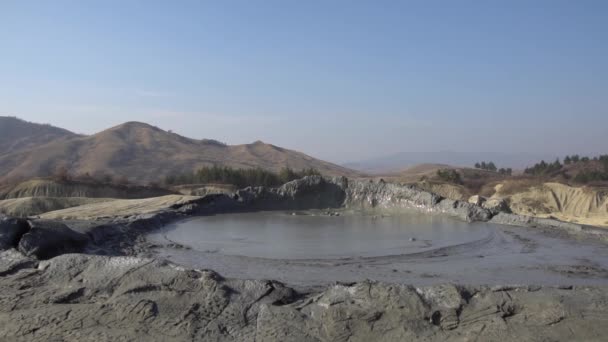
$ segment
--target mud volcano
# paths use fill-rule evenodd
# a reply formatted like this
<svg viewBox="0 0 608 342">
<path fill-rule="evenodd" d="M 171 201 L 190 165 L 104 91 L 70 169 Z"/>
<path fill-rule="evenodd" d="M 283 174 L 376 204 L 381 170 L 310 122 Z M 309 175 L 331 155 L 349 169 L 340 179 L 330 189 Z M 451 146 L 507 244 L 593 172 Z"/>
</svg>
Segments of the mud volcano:
<svg viewBox="0 0 608 342">
<path fill-rule="evenodd" d="M 150 210 L 111 207 L 114 214 L 107 217 L 99 207 L 81 210 L 81 218 L 68 221 L 31 220 L 27 222 L 6 218 L 3 238 L 9 249 L 0 252 L 0 341 L 427 341 L 604 341 L 607 333 L 608 301 L 608 261 L 607 234 L 602 230 L 553 220 L 532 218 L 447 199 L 411 186 L 352 180 L 309 177 L 274 188 L 245 188 L 233 194 L 210 195 Z"/>
</svg>

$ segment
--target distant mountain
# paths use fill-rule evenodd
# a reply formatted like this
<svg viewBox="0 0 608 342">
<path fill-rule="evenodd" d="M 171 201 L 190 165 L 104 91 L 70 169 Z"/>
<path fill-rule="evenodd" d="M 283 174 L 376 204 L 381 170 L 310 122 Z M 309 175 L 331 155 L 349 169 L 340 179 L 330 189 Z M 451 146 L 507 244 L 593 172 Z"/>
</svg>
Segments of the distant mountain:
<svg viewBox="0 0 608 342">
<path fill-rule="evenodd" d="M 28 122 L 14 117 L 4 117 L 0 116 L 0 156 L 10 153 L 14 153 L 38 147 L 55 140 L 76 137 L 77 135 L 67 130 L 49 125 L 45 124 L 40 124 Z"/>
<path fill-rule="evenodd" d="M 113 176 L 124 177 L 136 182 L 158 181 L 166 175 L 192 171 L 204 166 L 219 165 L 240 168 L 253 168 L 258 167 L 273 171 L 277 171 L 286 166 L 296 169 L 314 168 L 327 175 L 357 176 L 359 173 L 350 169 L 317 159 L 300 152 L 286 149 L 259 141 L 249 144 L 228 146 L 213 140 L 197 140 L 184 137 L 144 123 L 129 122 L 89 136 L 82 136 L 52 128 L 55 135 L 48 133 L 46 138 L 36 141 L 30 138 L 24 140 L 33 142 L 20 144 L 14 149 L 8 148 L 0 156 L 0 180 L 18 177 L 27 178 L 52 175 L 59 168 L 66 167 L 71 174 L 108 174 Z M 21 122 L 3 121 L 1 130 L 11 131 L 14 124 L 21 126 Z M 33 135 L 25 128 L 19 132 L 25 137 Z M 9 147 L 9 139 L 3 139 L 2 143 Z M 31 126 L 33 130 L 39 130 L 39 126 Z M 19 140 L 19 136 L 15 136 L 14 140 Z M 26 145 L 30 147 L 26 149 L 21 147 Z"/>
<path fill-rule="evenodd" d="M 355 162 L 347 163 L 343 165 L 349 168 L 358 170 L 363 172 L 376 173 L 397 172 L 416 165 L 428 163 L 439 164 L 444 164 L 463 167 L 472 167 L 476 162 L 487 161 L 492 161 L 499 167 L 521 169 L 534 164 L 541 160 L 552 161 L 558 156 L 551 154 L 527 153 L 476 152 L 438 151 L 440 152 L 406 152 Z"/>
</svg>

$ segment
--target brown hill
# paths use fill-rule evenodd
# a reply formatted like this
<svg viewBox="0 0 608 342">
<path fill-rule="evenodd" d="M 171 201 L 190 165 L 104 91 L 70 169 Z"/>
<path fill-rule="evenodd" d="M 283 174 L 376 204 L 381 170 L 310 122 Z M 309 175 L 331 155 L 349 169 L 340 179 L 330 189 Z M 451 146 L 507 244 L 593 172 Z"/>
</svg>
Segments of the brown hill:
<svg viewBox="0 0 608 342">
<path fill-rule="evenodd" d="M 496 183 L 502 181 L 507 177 L 496 172 L 472 168 L 450 166 L 452 165 L 429 163 L 425 163 L 416 165 L 395 173 L 383 175 L 382 178 L 394 182 L 414 184 L 425 190 L 433 192 L 450 199 L 464 200 L 468 199 L 471 195 L 478 194 L 485 185 L 489 183 Z M 459 174 L 460 182 L 448 181 L 438 176 L 438 170 L 454 170 Z"/>
<path fill-rule="evenodd" d="M 77 135 L 64 129 L 45 124 L 38 124 L 29 122 L 13 117 L 0 116 L 0 156 L 10 153 L 14 153 L 38 147 L 53 141 L 67 138 L 76 137 Z"/>
<path fill-rule="evenodd" d="M 219 165 L 241 168 L 249 168 L 260 167 L 268 170 L 277 171 L 286 166 L 296 169 L 314 168 L 327 175 L 358 176 L 357 172 L 325 161 L 319 160 L 299 152 L 282 148 L 259 141 L 252 144 L 228 146 L 213 140 L 197 140 L 184 137 L 144 123 L 129 122 L 90 136 L 78 136 L 56 139 L 36 148 L 0 155 L 0 181 L 18 177 L 27 178 L 52 175 L 58 168 L 65 167 L 71 174 L 107 174 L 119 177 L 124 177 L 134 182 L 158 181 L 166 175 L 192 171 L 204 166 Z"/>
</svg>

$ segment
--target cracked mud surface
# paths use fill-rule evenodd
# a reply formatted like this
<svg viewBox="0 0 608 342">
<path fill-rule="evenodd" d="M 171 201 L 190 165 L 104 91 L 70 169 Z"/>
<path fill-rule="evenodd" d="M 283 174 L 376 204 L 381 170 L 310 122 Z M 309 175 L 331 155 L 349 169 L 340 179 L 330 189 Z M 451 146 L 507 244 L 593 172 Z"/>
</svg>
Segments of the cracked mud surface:
<svg viewBox="0 0 608 342">
<path fill-rule="evenodd" d="M 605 287 L 554 288 L 550 287 L 483 287 L 446 285 L 422 286 L 400 285 L 372 282 L 331 285 L 321 291 L 298 292 L 280 283 L 272 281 L 226 279 L 212 271 L 189 270 L 158 260 L 129 257 L 110 257 L 70 254 L 39 262 L 27 260 L 13 251 L 3 252 L 1 266 L 4 271 L 0 283 L 0 340 L 7 341 L 335 341 L 401 341 L 408 340 L 441 341 L 497 340 L 508 341 L 574 340 L 601 341 L 608 332 L 608 293 Z"/>
</svg>

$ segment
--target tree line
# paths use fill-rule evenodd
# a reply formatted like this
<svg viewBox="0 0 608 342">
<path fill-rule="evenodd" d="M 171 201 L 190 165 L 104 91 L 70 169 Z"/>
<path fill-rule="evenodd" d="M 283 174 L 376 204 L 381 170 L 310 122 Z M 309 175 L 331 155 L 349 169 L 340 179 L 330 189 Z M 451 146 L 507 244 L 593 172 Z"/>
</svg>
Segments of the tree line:
<svg viewBox="0 0 608 342">
<path fill-rule="evenodd" d="M 585 183 L 601 181 L 608 181 L 608 155 L 602 155 L 595 157 L 591 159 L 588 157 L 579 157 L 577 154 L 572 156 L 567 156 L 564 160 L 564 164 L 568 158 L 568 164 L 584 163 L 588 163 L 590 160 L 594 161 L 599 162 L 603 169 L 585 170 L 578 172 L 574 177 L 573 181 L 580 183 Z"/>
<path fill-rule="evenodd" d="M 577 154 L 569 156 L 569 155 L 565 156 L 564 160 L 564 164 L 567 165 L 581 163 L 587 163 L 590 161 L 597 161 L 601 163 L 604 167 L 608 168 L 608 155 L 601 155 L 591 158 L 587 156 L 582 156 L 582 157 Z"/>
<path fill-rule="evenodd" d="M 560 162 L 559 158 L 552 163 L 548 163 L 543 160 L 541 162 L 537 163 L 533 166 L 525 169 L 523 174 L 538 176 L 547 175 L 555 172 L 561 170 L 563 165 Z"/>
<path fill-rule="evenodd" d="M 477 162 L 474 166 L 476 167 L 475 168 L 484 170 L 488 171 L 497 172 L 502 175 L 506 175 L 508 176 L 512 175 L 512 169 L 510 168 L 502 168 L 498 169 L 494 163 L 493 161 L 487 162 L 483 161 L 481 162 Z"/>
<path fill-rule="evenodd" d="M 55 169 L 55 171 L 51 174 L 49 178 L 56 181 L 61 182 L 78 182 L 94 184 L 128 185 L 132 184 L 128 178 L 124 176 L 113 176 L 107 173 L 99 172 L 92 174 L 88 172 L 82 173 L 74 173 L 70 172 L 66 166 L 62 165 Z M 159 186 L 156 183 L 155 186 Z M 154 184 L 150 184 L 151 186 Z"/>
<path fill-rule="evenodd" d="M 167 185 L 200 184 L 216 183 L 217 184 L 230 184 L 240 188 L 251 186 L 277 186 L 293 180 L 312 175 L 320 175 L 319 171 L 313 168 L 308 168 L 297 171 L 288 167 L 284 167 L 277 173 L 259 168 L 244 169 L 213 165 L 213 166 L 200 168 L 197 171 L 167 176 L 163 182 Z"/>
<path fill-rule="evenodd" d="M 600 163 L 600 169 L 583 169 L 577 172 L 571 180 L 577 183 L 587 183 L 597 181 L 608 181 L 608 155 L 601 155 L 591 158 L 587 156 L 580 156 L 577 154 L 573 155 L 564 156 L 563 165 L 558 158 L 553 163 L 548 163 L 543 160 L 531 167 L 525 169 L 524 173 L 528 175 L 539 176 L 551 175 L 563 169 L 564 165 L 587 164 L 591 162 Z"/>
</svg>

